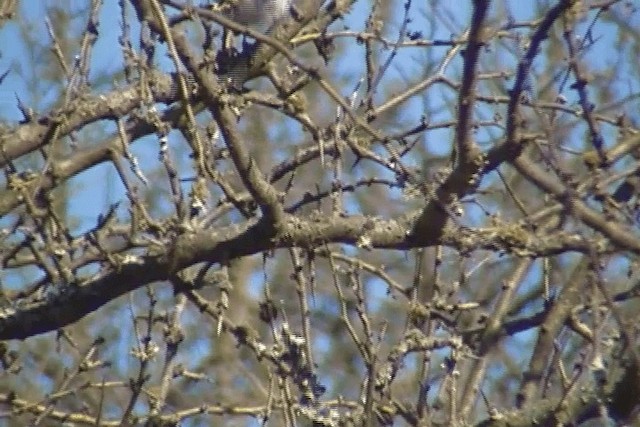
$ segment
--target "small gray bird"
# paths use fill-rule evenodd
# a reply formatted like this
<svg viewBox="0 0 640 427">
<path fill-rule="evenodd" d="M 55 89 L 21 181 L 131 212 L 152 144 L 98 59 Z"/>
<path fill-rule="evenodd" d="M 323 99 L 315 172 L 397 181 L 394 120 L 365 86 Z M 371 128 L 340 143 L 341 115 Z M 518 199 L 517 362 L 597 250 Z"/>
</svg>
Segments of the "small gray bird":
<svg viewBox="0 0 640 427">
<path fill-rule="evenodd" d="M 261 31 L 266 31 L 279 19 L 285 16 L 289 11 L 291 0 L 232 0 L 228 2 L 230 8 L 224 13 L 229 17 L 239 23 Z"/>
<path fill-rule="evenodd" d="M 288 15 L 292 6 L 292 0 L 221 0 L 213 6 L 215 10 L 240 24 L 268 35 L 277 22 Z M 223 60 L 218 63 L 220 67 L 219 71 L 234 87 L 240 87 L 246 78 L 250 60 L 250 56 L 237 56 L 237 52 L 234 47 L 233 33 L 225 28 L 223 34 L 223 43 L 222 48 Z"/>
</svg>

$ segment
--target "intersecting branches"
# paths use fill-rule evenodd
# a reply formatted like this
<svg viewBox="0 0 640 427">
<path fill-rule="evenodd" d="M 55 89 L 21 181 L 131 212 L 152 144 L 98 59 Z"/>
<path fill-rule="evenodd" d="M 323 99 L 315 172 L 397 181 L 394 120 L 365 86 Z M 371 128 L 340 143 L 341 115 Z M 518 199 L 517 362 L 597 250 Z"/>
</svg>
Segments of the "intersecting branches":
<svg viewBox="0 0 640 427">
<path fill-rule="evenodd" d="M 4 174 L 0 196 L 0 324 L 3 416 L 22 423 L 148 424 L 209 423 L 247 416 L 267 425 L 392 425 L 401 419 L 409 425 L 518 424 L 624 420 L 635 412 L 621 390 L 634 385 L 638 328 L 633 321 L 640 292 L 637 177 L 640 141 L 635 100 L 640 77 L 632 66 L 623 73 L 598 66 L 599 49 L 634 51 L 634 14 L 620 1 L 558 1 L 523 14 L 521 2 L 475 0 L 466 18 L 439 2 L 375 2 L 298 0 L 268 28 L 232 19 L 241 4 L 231 1 L 199 6 L 173 0 L 110 1 L 87 4 L 78 33 L 60 31 L 73 11 L 50 10 L 45 50 L 57 68 L 54 103 L 16 106 L 22 117 L 0 127 L 0 161 Z M 598 35 L 613 28 L 631 36 L 616 44 Z M 121 23 L 107 28 L 104 11 L 118 9 Z M 114 69 L 100 68 L 98 58 L 115 52 Z M 0 85 L 19 71 L 13 69 L 0 77 Z M 630 65 L 615 54 L 619 68 Z"/>
</svg>

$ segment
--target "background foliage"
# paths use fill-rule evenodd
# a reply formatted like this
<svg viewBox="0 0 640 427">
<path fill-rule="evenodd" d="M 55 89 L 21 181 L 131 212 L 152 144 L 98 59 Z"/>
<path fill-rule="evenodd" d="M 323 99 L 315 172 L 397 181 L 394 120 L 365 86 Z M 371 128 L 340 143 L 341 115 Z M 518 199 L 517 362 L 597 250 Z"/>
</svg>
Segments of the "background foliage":
<svg viewBox="0 0 640 427">
<path fill-rule="evenodd" d="M 638 346 L 640 138 L 639 102 L 640 17 L 634 1 L 434 1 L 296 0 L 289 15 L 268 29 L 242 26 L 221 13 L 221 6 L 169 0 L 5 2 L 0 4 L 0 163 L 3 168 L 0 217 L 0 413 L 7 425 L 418 425 L 616 425 L 635 421 L 640 383 Z"/>
</svg>

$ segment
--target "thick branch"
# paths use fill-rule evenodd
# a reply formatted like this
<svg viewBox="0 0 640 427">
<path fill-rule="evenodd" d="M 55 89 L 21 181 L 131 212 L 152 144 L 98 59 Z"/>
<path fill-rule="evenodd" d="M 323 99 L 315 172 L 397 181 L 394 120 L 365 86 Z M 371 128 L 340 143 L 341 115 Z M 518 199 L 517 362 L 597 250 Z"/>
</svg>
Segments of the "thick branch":
<svg viewBox="0 0 640 427">
<path fill-rule="evenodd" d="M 116 265 L 104 263 L 102 273 L 82 283 L 71 284 L 34 302 L 16 302 L 13 307 L 0 312 L 0 340 L 21 339 L 60 328 L 75 322 L 113 299 L 146 285 L 171 278 L 177 272 L 199 262 L 216 263 L 273 249 L 293 247 L 313 247 L 329 243 L 344 243 L 366 248 L 409 249 L 417 245 L 408 238 L 416 214 L 393 220 L 383 220 L 379 218 L 359 216 L 349 217 L 333 217 L 319 216 L 306 221 L 286 214 L 278 235 L 273 235 L 273 224 L 266 218 L 259 222 L 249 222 L 244 226 L 231 226 L 225 229 L 188 231 L 158 247 L 154 246 L 145 256 L 122 256 L 123 261 Z M 501 250 L 507 252 L 517 250 L 521 255 L 534 256 L 544 256 L 573 250 L 587 253 L 595 244 L 575 235 L 558 235 L 539 237 L 528 234 L 523 230 L 509 232 L 493 228 L 476 230 L 466 229 L 451 230 L 438 238 L 423 242 L 423 246 L 446 245 L 465 252 L 480 249 Z"/>
</svg>

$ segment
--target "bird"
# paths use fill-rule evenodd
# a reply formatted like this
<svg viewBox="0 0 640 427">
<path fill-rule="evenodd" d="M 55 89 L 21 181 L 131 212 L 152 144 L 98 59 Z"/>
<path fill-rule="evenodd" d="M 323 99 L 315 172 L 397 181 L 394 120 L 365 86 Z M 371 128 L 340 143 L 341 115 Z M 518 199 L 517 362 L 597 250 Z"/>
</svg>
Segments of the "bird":
<svg viewBox="0 0 640 427">
<path fill-rule="evenodd" d="M 250 28 L 266 32 L 281 18 L 285 17 L 289 12 L 291 5 L 291 0 L 230 0 L 220 4 L 224 14 L 235 21 Z"/>
<path fill-rule="evenodd" d="M 277 22 L 290 14 L 293 0 L 222 0 L 212 5 L 213 9 L 230 19 L 253 30 L 269 35 Z M 246 34 L 243 38 L 242 47 L 246 55 L 242 55 L 235 47 L 233 31 L 223 28 L 222 47 L 218 55 L 219 74 L 224 76 L 225 81 L 229 82 L 231 87 L 240 88 L 247 76 L 252 53 L 257 46 L 248 44 Z"/>
</svg>

